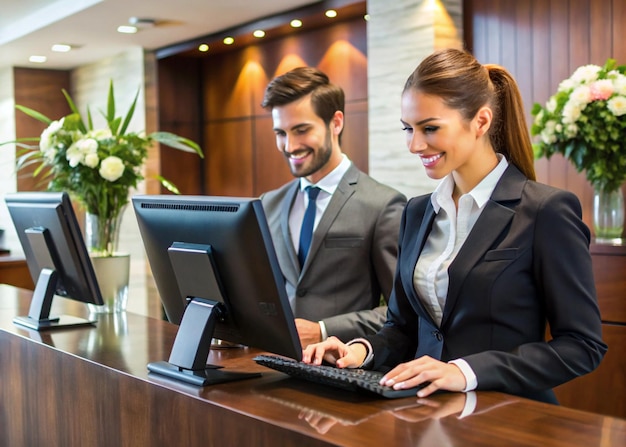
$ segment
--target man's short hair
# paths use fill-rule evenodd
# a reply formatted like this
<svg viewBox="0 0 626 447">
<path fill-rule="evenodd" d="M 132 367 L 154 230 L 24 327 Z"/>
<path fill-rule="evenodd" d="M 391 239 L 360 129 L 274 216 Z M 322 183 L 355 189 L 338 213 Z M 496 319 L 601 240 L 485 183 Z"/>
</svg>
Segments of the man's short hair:
<svg viewBox="0 0 626 447">
<path fill-rule="evenodd" d="M 331 121 L 336 111 L 344 112 L 345 104 L 345 96 L 343 90 L 337 85 L 330 83 L 328 76 L 316 68 L 310 67 L 299 67 L 275 78 L 268 84 L 261 106 L 266 109 L 270 109 L 291 103 L 311 93 L 311 104 L 316 114 L 328 125 Z"/>
</svg>

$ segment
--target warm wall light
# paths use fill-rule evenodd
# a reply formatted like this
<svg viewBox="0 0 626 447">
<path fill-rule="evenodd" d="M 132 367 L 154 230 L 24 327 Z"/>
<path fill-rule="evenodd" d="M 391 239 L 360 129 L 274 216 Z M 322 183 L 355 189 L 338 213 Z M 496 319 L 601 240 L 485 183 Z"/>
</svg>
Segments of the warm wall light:
<svg viewBox="0 0 626 447">
<path fill-rule="evenodd" d="M 332 9 L 330 9 L 325 12 L 326 17 L 331 18 L 333 18 L 337 17 L 337 11 Z"/>
<path fill-rule="evenodd" d="M 33 55 L 29 57 L 29 61 L 35 63 L 43 63 L 47 61 L 47 57 L 45 56 L 37 55 Z"/>
<path fill-rule="evenodd" d="M 234 43 L 234 38 L 232 37 L 226 37 L 223 39 L 223 43 L 227 45 L 230 45 Z"/>
<path fill-rule="evenodd" d="M 253 36 L 257 38 L 263 38 L 265 36 L 265 32 L 262 30 L 256 30 L 253 32 Z"/>
<path fill-rule="evenodd" d="M 298 19 L 295 19 L 290 22 L 290 26 L 294 28 L 298 28 L 302 26 L 302 21 Z"/>
<path fill-rule="evenodd" d="M 369 21 L 370 17 L 370 16 L 369 14 L 365 14 L 364 16 L 364 20 L 367 21 Z"/>
<path fill-rule="evenodd" d="M 50 48 L 55 52 L 69 52 L 72 48 L 72 46 L 67 44 L 55 44 Z"/>
<path fill-rule="evenodd" d="M 201 44 L 200 46 L 199 44 L 198 50 L 201 52 L 207 52 L 209 49 L 209 45 L 205 44 Z"/>
<path fill-rule="evenodd" d="M 125 25 L 121 25 L 123 26 L 119 26 L 117 29 L 118 32 L 128 34 L 132 34 L 137 33 L 137 27 L 133 26 Z"/>
</svg>

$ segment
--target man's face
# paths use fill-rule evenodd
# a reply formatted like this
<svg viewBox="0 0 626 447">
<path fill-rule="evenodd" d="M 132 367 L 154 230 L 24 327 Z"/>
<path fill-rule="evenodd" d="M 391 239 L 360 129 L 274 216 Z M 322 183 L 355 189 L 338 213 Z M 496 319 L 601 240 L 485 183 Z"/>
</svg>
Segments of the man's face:
<svg viewBox="0 0 626 447">
<path fill-rule="evenodd" d="M 311 97 L 308 95 L 304 97 L 286 105 L 274 107 L 272 111 L 273 124 L 278 150 L 282 152 L 288 162 L 292 174 L 296 177 L 313 177 L 314 180 L 322 178 L 336 166 L 329 167 L 329 162 L 333 154 L 333 144 L 330 129 L 318 115 L 316 115 L 311 104 Z"/>
</svg>

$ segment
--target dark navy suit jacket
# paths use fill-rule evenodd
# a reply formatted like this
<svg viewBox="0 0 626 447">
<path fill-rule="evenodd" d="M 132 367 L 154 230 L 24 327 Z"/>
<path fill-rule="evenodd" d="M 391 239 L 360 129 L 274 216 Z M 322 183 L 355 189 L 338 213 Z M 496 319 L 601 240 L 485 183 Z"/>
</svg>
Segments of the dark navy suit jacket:
<svg viewBox="0 0 626 447">
<path fill-rule="evenodd" d="M 449 288 L 440 328 L 435 324 L 418 297 L 413 284 L 413 275 L 417 260 L 431 229 L 435 214 L 428 194 L 410 200 L 404 212 L 400 232 L 398 263 L 386 323 L 379 333 L 368 338 L 374 349 L 374 369 L 387 369 L 399 363 L 426 355 L 445 361 L 461 358 L 467 361 L 477 376 L 479 390 L 498 390 L 546 401 L 556 402 L 551 388 L 597 368 L 607 348 L 601 338 L 601 324 L 589 251 L 589 228 L 582 222 L 580 203 L 574 194 L 528 180 L 516 167 L 509 165 L 457 256 L 449 268 Z M 545 342 L 546 322 L 550 326 L 551 340 Z"/>
</svg>

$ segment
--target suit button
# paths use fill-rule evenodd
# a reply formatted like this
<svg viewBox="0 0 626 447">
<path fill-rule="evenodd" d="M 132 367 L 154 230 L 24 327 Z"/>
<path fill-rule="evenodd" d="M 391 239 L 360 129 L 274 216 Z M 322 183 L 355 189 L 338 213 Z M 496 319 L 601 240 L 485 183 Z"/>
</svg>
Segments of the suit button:
<svg viewBox="0 0 626 447">
<path fill-rule="evenodd" d="M 299 297 L 303 297 L 307 294 L 308 290 L 305 288 L 301 288 L 303 289 L 299 289 L 296 291 L 296 295 Z"/>
<path fill-rule="evenodd" d="M 443 334 L 441 332 L 437 331 L 433 331 L 432 334 L 440 343 L 443 339 Z"/>
</svg>

